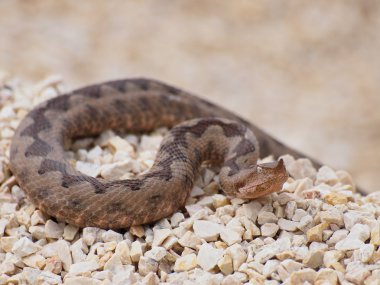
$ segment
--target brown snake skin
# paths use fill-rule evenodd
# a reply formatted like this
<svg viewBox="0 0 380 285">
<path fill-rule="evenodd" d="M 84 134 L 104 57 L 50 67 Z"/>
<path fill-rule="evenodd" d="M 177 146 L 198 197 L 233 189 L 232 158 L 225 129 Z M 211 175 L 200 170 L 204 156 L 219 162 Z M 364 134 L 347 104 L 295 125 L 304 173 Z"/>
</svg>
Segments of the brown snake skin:
<svg viewBox="0 0 380 285">
<path fill-rule="evenodd" d="M 220 185 L 227 194 L 245 198 L 254 198 L 279 190 L 288 177 L 282 161 L 259 166 L 256 163 L 260 150 L 263 156 L 271 154 L 277 156 L 287 153 L 299 158 L 303 155 L 285 146 L 255 126 L 226 110 L 179 89 L 157 81 L 146 79 L 128 79 L 103 83 L 82 88 L 44 102 L 32 110 L 19 125 L 12 142 L 10 158 L 12 171 L 15 175 L 19 184 L 34 204 L 41 210 L 58 219 L 80 227 L 91 226 L 116 229 L 153 222 L 169 215 L 183 206 L 202 162 L 208 161 L 214 164 L 222 165 L 220 173 Z M 135 179 L 114 181 L 93 178 L 76 171 L 72 165 L 64 159 L 64 150 L 74 138 L 88 136 L 94 136 L 108 129 L 138 133 L 151 131 L 163 125 L 172 129 L 162 142 L 153 167 L 149 172 Z"/>
</svg>

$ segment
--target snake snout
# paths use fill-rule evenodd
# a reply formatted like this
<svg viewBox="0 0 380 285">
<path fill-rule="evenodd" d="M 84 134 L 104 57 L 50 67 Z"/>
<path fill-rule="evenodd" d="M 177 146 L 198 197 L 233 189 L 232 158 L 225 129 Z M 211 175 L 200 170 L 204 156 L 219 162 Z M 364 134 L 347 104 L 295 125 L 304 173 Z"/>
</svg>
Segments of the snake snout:
<svg viewBox="0 0 380 285">
<path fill-rule="evenodd" d="M 257 165 L 255 172 L 251 176 L 248 181 L 244 186 L 240 188 L 236 194 L 237 198 L 242 198 L 251 199 L 263 196 L 281 190 L 283 185 L 286 181 L 288 177 L 288 174 L 285 167 L 284 162 L 281 158 L 279 161 Z"/>
</svg>

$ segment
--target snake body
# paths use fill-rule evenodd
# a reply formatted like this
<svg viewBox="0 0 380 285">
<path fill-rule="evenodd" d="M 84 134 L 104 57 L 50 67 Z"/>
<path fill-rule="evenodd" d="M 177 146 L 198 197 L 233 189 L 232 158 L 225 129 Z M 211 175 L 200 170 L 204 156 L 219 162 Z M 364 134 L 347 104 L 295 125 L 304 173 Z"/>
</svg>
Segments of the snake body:
<svg viewBox="0 0 380 285">
<path fill-rule="evenodd" d="M 278 156 L 289 153 L 298 158 L 303 155 L 282 144 L 255 126 L 236 115 L 201 98 L 169 85 L 151 79 L 126 79 L 88 86 L 54 98 L 35 107 L 21 122 L 12 141 L 10 157 L 12 171 L 29 198 L 41 210 L 58 219 L 80 227 L 91 226 L 116 229 L 153 222 L 169 215 L 183 206 L 190 191 L 201 163 L 205 161 L 222 165 L 220 173 L 220 182 L 223 189 L 227 194 L 245 198 L 253 198 L 277 191 L 286 180 L 287 175 L 282 162 L 257 167 L 256 163 L 259 153 L 259 147 L 263 156 L 271 154 Z M 64 150 L 72 140 L 79 137 L 94 136 L 108 129 L 138 133 L 151 131 L 162 126 L 172 128 L 161 144 L 154 164 L 148 173 L 141 175 L 135 179 L 112 181 L 90 177 L 78 172 L 64 157 Z"/>
</svg>

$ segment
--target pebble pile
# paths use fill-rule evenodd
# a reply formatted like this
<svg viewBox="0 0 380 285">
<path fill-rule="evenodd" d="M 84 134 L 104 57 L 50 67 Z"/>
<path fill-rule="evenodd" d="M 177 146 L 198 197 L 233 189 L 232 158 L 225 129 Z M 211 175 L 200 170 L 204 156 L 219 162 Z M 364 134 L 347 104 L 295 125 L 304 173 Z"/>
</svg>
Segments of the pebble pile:
<svg viewBox="0 0 380 285">
<path fill-rule="evenodd" d="M 283 157 L 291 176 L 280 192 L 252 201 L 226 197 L 219 187 L 217 169 L 204 167 L 183 209 L 151 226 L 135 226 L 126 231 L 119 232 L 89 227 L 82 229 L 51 219 L 32 205 L 18 186 L 9 169 L 9 147 L 14 131 L 22 117 L 37 103 L 57 95 L 63 91 L 60 77 L 53 76 L 34 86 L 25 88 L 16 80 L 0 74 L 0 279 L 0 284 L 132 285 L 137 284 L 153 285 L 160 284 L 218 284 L 225 285 L 258 284 L 272 285 L 283 284 L 380 284 L 380 193 L 374 193 L 365 197 L 355 193 L 355 186 L 349 174 L 344 171 L 335 171 L 325 165 L 317 171 L 307 159 L 295 160 L 287 155 Z M 97 138 L 87 138 L 75 142 L 66 156 L 79 170 L 88 175 L 110 179 L 126 179 L 148 170 L 153 163 L 158 146 L 167 130 L 160 129 L 151 134 L 139 136 L 131 135 L 119 135 L 107 130 Z"/>
</svg>

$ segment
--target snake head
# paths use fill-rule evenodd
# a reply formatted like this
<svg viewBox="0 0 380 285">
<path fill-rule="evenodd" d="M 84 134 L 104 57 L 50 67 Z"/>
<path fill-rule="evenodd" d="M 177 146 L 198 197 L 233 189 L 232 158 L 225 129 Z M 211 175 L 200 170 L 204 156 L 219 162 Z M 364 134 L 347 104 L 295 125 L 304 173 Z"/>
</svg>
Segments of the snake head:
<svg viewBox="0 0 380 285">
<path fill-rule="evenodd" d="M 269 194 L 281 190 L 283 185 L 287 181 L 288 175 L 284 163 L 284 162 L 281 158 L 279 161 L 268 163 L 261 164 L 254 167 L 246 182 L 243 186 L 238 188 L 235 197 L 249 199 L 255 198 Z"/>
</svg>

